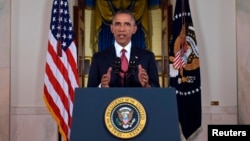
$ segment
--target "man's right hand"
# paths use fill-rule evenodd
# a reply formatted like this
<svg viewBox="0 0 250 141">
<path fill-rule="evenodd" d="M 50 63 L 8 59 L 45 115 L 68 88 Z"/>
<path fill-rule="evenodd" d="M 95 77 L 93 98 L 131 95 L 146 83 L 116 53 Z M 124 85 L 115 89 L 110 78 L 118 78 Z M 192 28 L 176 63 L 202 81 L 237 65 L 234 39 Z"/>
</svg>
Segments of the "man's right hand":
<svg viewBox="0 0 250 141">
<path fill-rule="evenodd" d="M 101 87 L 104 88 L 109 88 L 110 79 L 111 77 L 112 67 L 109 67 L 107 73 L 102 76 L 101 83 Z"/>
</svg>

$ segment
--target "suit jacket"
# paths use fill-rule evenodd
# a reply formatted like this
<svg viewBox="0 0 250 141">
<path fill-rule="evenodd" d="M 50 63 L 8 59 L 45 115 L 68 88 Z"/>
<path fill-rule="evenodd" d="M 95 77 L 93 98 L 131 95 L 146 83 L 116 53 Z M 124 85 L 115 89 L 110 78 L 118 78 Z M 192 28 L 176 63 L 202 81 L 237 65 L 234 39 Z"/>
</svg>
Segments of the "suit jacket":
<svg viewBox="0 0 250 141">
<path fill-rule="evenodd" d="M 146 70 L 149 77 L 149 84 L 153 87 L 160 87 L 159 81 L 158 72 L 155 60 L 155 57 L 153 53 L 147 50 L 140 48 L 139 48 L 132 46 L 131 48 L 130 61 L 134 60 L 135 64 L 131 65 L 130 63 L 129 65 L 129 69 L 127 73 L 127 77 L 125 81 L 125 85 L 123 86 L 122 85 L 122 81 L 118 71 L 118 74 L 117 71 L 117 67 L 115 67 L 115 62 L 117 58 L 114 45 L 100 52 L 98 52 L 93 55 L 89 73 L 88 78 L 88 82 L 87 87 L 97 87 L 100 85 L 102 76 L 104 74 L 106 74 L 109 67 L 112 67 L 111 78 L 109 86 L 111 87 L 142 87 L 139 81 L 138 76 L 138 64 L 141 64 L 144 69 Z"/>
</svg>

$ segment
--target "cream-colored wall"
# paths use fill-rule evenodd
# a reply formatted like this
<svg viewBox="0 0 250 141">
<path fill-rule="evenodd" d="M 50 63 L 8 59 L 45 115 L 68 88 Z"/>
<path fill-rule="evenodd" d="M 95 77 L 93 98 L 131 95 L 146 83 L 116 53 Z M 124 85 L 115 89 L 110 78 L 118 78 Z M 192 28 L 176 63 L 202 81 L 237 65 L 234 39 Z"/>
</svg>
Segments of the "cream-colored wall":
<svg viewBox="0 0 250 141">
<path fill-rule="evenodd" d="M 48 38 L 48 33 L 52 0 L 35 1 L 33 0 L 0 0 L 0 20 L 1 26 L 0 31 L 0 39 L 1 43 L 0 50 L 0 75 L 1 79 L 0 86 L 1 89 L 0 102 L 10 103 L 10 119 L 8 115 L 9 108 L 5 105 L 0 107 L 0 139 L 4 141 L 8 141 L 9 135 L 11 141 L 30 141 L 34 139 L 37 141 L 52 140 L 56 140 L 57 136 L 57 132 L 55 123 L 51 116 L 45 107 L 42 99 L 43 89 L 44 69 Z M 202 89 L 203 123 L 203 131 L 196 140 L 206 140 L 206 133 L 207 124 L 216 123 L 237 123 L 237 106 L 236 55 L 236 18 L 235 20 L 236 7 L 235 0 L 190 0 L 191 10 L 196 31 L 201 63 Z M 221 102 L 219 106 L 210 106 L 210 102 L 214 100 Z M 10 120 L 10 134 L 8 131 L 8 120 Z M 75 0 L 70 0 L 72 6 Z M 29 138 L 31 134 L 33 138 Z"/>
<path fill-rule="evenodd" d="M 53 0 L 46 0 L 34 2 L 33 0 L 12 0 L 11 19 L 11 69 L 11 94 L 11 106 L 16 107 L 44 107 L 44 103 L 42 99 L 45 67 L 46 56 L 48 43 L 49 28 L 51 12 L 52 4 Z M 72 6 L 71 9 L 72 12 Z"/>
<path fill-rule="evenodd" d="M 219 106 L 237 106 L 237 92 L 236 63 L 236 20 L 235 16 L 236 10 L 235 0 L 190 0 L 191 13 L 193 18 L 194 27 L 196 31 L 197 42 L 200 55 L 200 60 L 202 96 L 202 106 L 210 106 L 210 101 L 219 101 Z"/>
<path fill-rule="evenodd" d="M 47 49 L 48 41 L 48 34 L 50 18 L 49 18 L 52 2 L 48 0 L 46 1 L 33 4 L 32 0 L 12 0 L 11 19 L 11 69 L 11 106 L 14 107 L 43 107 L 44 105 L 42 100 L 43 88 L 43 80 L 44 74 L 45 58 Z"/>
<path fill-rule="evenodd" d="M 10 141 L 30 141 L 36 139 L 37 141 L 50 140 L 56 140 L 58 132 L 55 122 L 45 106 L 42 98 L 43 94 L 43 85 L 45 66 L 45 59 L 48 43 L 48 37 L 50 18 L 52 4 L 52 0 L 35 1 L 31 0 L 11 0 L 11 40 L 11 88 L 10 86 L 11 96 L 10 104 L 11 102 L 10 129 Z"/>
</svg>

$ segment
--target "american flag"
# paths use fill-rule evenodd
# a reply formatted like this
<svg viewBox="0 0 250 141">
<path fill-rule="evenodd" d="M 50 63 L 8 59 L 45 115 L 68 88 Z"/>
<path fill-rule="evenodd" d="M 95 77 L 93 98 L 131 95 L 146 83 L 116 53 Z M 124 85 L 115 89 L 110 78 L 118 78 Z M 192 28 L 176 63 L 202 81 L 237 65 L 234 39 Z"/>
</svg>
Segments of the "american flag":
<svg viewBox="0 0 250 141">
<path fill-rule="evenodd" d="M 185 62 L 182 58 L 180 51 L 178 51 L 175 56 L 173 64 L 176 69 L 180 69 L 180 68 L 185 66 Z"/>
<path fill-rule="evenodd" d="M 45 69 L 44 92 L 44 99 L 45 103 L 58 125 L 60 133 L 65 141 L 69 141 L 70 135 L 70 129 L 72 121 L 72 116 L 74 100 L 74 94 L 75 88 L 79 87 L 78 77 L 77 62 L 77 50 L 74 39 L 73 27 L 70 18 L 68 4 L 68 0 L 54 0 L 52 9 L 50 26 L 49 33 L 48 46 L 46 62 Z"/>
</svg>

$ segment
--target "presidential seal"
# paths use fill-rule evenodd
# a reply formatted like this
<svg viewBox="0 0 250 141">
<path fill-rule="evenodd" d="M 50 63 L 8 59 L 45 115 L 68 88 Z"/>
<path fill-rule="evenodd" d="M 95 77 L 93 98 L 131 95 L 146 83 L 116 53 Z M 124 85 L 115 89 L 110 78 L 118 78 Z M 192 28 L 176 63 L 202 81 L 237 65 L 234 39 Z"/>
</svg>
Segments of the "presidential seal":
<svg viewBox="0 0 250 141">
<path fill-rule="evenodd" d="M 111 134 L 119 138 L 126 139 L 132 138 L 140 134 L 143 130 L 145 126 L 146 122 L 146 114 L 145 110 L 143 106 L 140 102 L 133 98 L 129 97 L 121 97 L 114 100 L 107 106 L 104 117 L 106 127 Z"/>
</svg>

